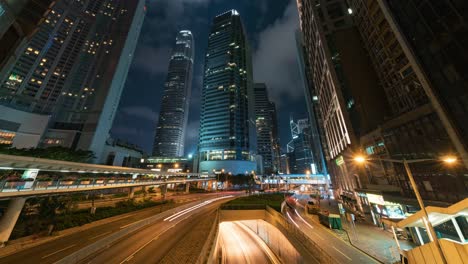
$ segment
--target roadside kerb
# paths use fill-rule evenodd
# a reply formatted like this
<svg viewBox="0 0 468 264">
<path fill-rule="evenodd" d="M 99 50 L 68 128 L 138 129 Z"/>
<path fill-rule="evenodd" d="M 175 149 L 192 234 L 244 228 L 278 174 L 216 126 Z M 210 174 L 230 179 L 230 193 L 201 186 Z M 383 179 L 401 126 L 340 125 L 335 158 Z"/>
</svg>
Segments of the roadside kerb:
<svg viewBox="0 0 468 264">
<path fill-rule="evenodd" d="M 56 264 L 62 264 L 77 263 L 82 260 L 91 255 L 109 246 L 125 236 L 130 234 L 144 227 L 168 216 L 169 216 L 180 209 L 182 210 L 191 207 L 200 202 L 198 201 L 179 207 L 166 211 L 162 213 L 135 223 L 119 231 L 83 248 L 79 250 L 56 262 Z"/>
</svg>

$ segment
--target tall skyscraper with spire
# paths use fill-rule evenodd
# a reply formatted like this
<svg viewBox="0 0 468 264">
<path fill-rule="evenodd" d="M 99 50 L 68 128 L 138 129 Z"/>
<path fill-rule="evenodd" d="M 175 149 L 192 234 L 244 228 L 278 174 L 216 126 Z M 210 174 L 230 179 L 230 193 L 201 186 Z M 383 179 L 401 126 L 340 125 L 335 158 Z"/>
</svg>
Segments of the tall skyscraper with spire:
<svg viewBox="0 0 468 264">
<path fill-rule="evenodd" d="M 194 51 L 194 41 L 192 33 L 187 30 L 183 30 L 178 33 L 175 45 L 172 52 L 168 73 L 164 87 L 164 91 L 154 143 L 153 152 L 153 156 L 168 157 L 180 157 L 184 155 L 184 143 L 188 118 L 193 69 Z"/>
<path fill-rule="evenodd" d="M 235 10 L 231 10 L 217 16 L 213 20 L 208 42 L 208 47 L 205 59 L 205 68 L 202 92 L 202 104 L 200 124 L 200 139 L 199 143 L 200 159 L 200 165 L 199 169 L 201 173 L 210 173 L 214 170 L 229 172 L 236 174 L 250 172 L 257 168 L 252 155 L 256 148 L 255 128 L 254 97 L 252 78 L 252 66 L 249 46 L 239 13 Z"/>
</svg>

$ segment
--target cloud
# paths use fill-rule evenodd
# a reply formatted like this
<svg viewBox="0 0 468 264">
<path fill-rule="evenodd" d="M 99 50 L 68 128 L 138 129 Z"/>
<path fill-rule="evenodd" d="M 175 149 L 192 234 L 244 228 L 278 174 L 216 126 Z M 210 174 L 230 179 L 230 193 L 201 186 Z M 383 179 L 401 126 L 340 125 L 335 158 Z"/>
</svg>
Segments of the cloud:
<svg viewBox="0 0 468 264">
<path fill-rule="evenodd" d="M 128 106 L 130 107 L 125 107 L 121 109 L 121 112 L 126 115 L 130 117 L 140 118 L 141 119 L 145 119 L 148 121 L 150 121 L 155 124 L 158 119 L 158 113 L 157 113 L 148 107 L 142 106 Z"/>
<path fill-rule="evenodd" d="M 258 45 L 254 53 L 253 59 L 254 63 L 254 78 L 256 82 L 265 82 L 268 86 L 271 99 L 277 103 L 278 107 L 281 107 L 282 102 L 295 101 L 304 96 L 302 84 L 297 61 L 297 47 L 295 37 L 295 32 L 299 27 L 299 21 L 296 4 L 295 0 L 291 0 L 282 17 L 278 18 L 274 23 L 262 31 L 258 37 Z"/>
</svg>

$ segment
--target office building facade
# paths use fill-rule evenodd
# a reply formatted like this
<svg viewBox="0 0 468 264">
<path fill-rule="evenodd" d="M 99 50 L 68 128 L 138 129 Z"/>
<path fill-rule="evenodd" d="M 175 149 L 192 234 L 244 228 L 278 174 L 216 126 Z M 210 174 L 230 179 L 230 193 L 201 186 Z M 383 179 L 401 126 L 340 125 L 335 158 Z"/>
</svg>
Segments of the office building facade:
<svg viewBox="0 0 468 264">
<path fill-rule="evenodd" d="M 301 75 L 308 114 L 309 125 L 310 125 L 309 139 L 310 148 L 312 152 L 313 164 L 312 174 L 319 173 L 327 175 L 328 171 L 326 163 L 326 154 L 328 149 L 326 143 L 325 135 L 321 126 L 320 112 L 318 110 L 318 98 L 312 82 L 309 79 L 309 63 L 305 59 L 306 53 L 301 33 L 299 29 L 296 33 L 296 41 L 298 57 L 297 58 L 299 69 Z"/>
<path fill-rule="evenodd" d="M 205 68 L 202 92 L 202 103 L 200 123 L 200 138 L 199 142 L 200 162 L 199 169 L 201 173 L 210 173 L 214 170 L 219 172 L 223 169 L 234 174 L 242 174 L 256 169 L 255 159 L 253 155 L 256 148 L 255 127 L 254 96 L 252 78 L 252 67 L 250 50 L 246 34 L 243 27 L 239 13 L 235 9 L 214 17 L 209 37 L 207 52 L 205 58 Z"/>
<path fill-rule="evenodd" d="M 411 0 L 399 5 L 393 1 L 379 0 L 378 4 L 389 23 L 421 83 L 423 88 L 455 147 L 461 163 L 468 169 L 468 125 L 466 118 L 468 111 L 468 71 L 465 65 L 468 61 L 467 41 L 468 24 L 468 3 L 464 1 L 451 1 L 447 0 L 435 1 L 417 1 Z"/>
<path fill-rule="evenodd" d="M 278 169 L 278 153 L 279 147 L 276 130 L 277 130 L 276 106 L 273 102 L 269 101 L 268 90 L 266 84 L 262 83 L 254 83 L 255 110 L 257 143 L 257 154 L 262 156 L 263 160 L 263 168 L 265 174 L 274 174 Z"/>
<path fill-rule="evenodd" d="M 401 43 L 401 31 L 395 31 L 395 25 L 389 17 L 384 5 L 379 5 L 379 1 L 348 0 L 349 6 L 371 60 L 379 76 L 379 82 L 385 91 L 387 99 L 392 109 L 392 118 L 382 123 L 379 128 L 361 137 L 362 152 L 373 158 L 414 159 L 439 159 L 444 156 L 456 153 L 457 149 L 436 109 L 435 105 L 430 100 L 431 95 L 426 93 L 423 84 L 428 82 L 421 78 L 420 71 L 406 48 Z M 463 182 L 463 175 L 467 171 L 461 166 L 444 167 L 438 162 L 413 163 L 412 168 L 415 180 L 420 187 L 420 191 L 423 198 L 428 201 L 441 201 L 449 203 L 456 202 L 463 198 L 467 190 Z M 386 162 L 376 162 L 366 167 L 371 176 L 368 183 L 361 186 L 363 192 L 370 189 L 381 190 L 379 194 L 398 196 L 414 197 L 414 193 L 411 187 L 404 168 L 401 164 L 394 164 Z"/>
<path fill-rule="evenodd" d="M 178 33 L 169 64 L 168 74 L 164 86 L 164 92 L 162 100 L 153 148 L 153 155 L 160 157 L 182 157 L 184 154 L 185 137 L 188 118 L 193 69 L 194 51 L 194 39 L 191 32 L 187 30 L 183 30 Z"/>
<path fill-rule="evenodd" d="M 291 116 L 290 123 L 291 132 L 292 140 L 287 144 L 287 148 L 289 159 L 290 173 L 295 174 L 305 174 L 309 173 L 317 174 L 317 169 L 316 162 L 314 161 L 313 154 L 311 148 L 311 135 L 310 124 L 308 119 L 300 119 L 295 122 Z"/>
<path fill-rule="evenodd" d="M 309 67 L 308 73 L 318 100 L 318 107 L 322 121 L 328 151 L 327 155 L 330 174 L 337 196 L 342 195 L 353 200 L 358 199 L 355 189 L 359 187 L 362 179 L 353 163 L 352 157 L 359 146 L 359 136 L 376 128 L 381 121 L 388 117 L 388 106 L 385 102 L 385 94 L 379 88 L 377 76 L 364 50 L 359 34 L 353 24 L 352 18 L 348 11 L 347 3 L 343 0 L 327 1 L 320 0 L 310 1 L 298 0 L 298 6 L 301 22 L 301 29 Z"/>
<path fill-rule="evenodd" d="M 0 103 L 11 108 L 33 113 L 51 116 L 48 128 L 42 139 L 42 147 L 61 146 L 73 149 L 92 150 L 96 157 L 95 163 L 104 163 L 102 154 L 121 96 L 145 14 L 145 1 L 79 1 L 65 0 L 58 2 L 46 16 L 43 22 L 25 45 L 18 48 L 18 57 L 4 66 L 0 80 Z"/>
</svg>

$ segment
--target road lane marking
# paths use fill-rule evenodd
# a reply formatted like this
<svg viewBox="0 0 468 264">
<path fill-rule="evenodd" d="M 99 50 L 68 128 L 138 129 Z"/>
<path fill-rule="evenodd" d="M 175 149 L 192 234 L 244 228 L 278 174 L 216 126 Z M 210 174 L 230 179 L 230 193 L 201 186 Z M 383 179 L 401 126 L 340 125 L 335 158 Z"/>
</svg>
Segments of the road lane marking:
<svg viewBox="0 0 468 264">
<path fill-rule="evenodd" d="M 351 261 L 353 260 L 345 254 L 339 250 L 334 246 L 333 247 L 334 249 L 345 257 Z"/>
<path fill-rule="evenodd" d="M 75 246 L 76 246 L 76 244 L 72 244 L 74 245 L 71 245 L 62 249 L 58 250 L 54 252 L 41 257 L 43 259 L 51 256 L 66 250 Z"/>
<path fill-rule="evenodd" d="M 132 259 L 135 255 L 136 254 L 152 242 L 159 238 L 160 236 L 175 226 L 176 225 L 173 225 L 161 232 L 156 236 L 139 248 L 134 252 L 126 258 L 121 262 L 119 263 L 121 264 L 125 262 L 127 262 Z"/>
<path fill-rule="evenodd" d="M 106 232 L 102 234 L 89 238 L 89 240 L 92 240 L 99 237 L 106 235 L 110 233 L 112 233 L 112 231 L 107 231 L 109 232 Z"/>
<path fill-rule="evenodd" d="M 120 227 L 120 229 L 126 228 L 127 227 L 141 222 L 147 219 L 144 219 L 134 222 L 131 223 Z"/>
</svg>

